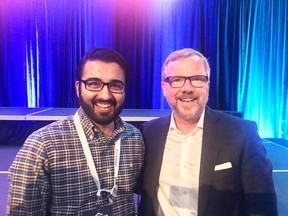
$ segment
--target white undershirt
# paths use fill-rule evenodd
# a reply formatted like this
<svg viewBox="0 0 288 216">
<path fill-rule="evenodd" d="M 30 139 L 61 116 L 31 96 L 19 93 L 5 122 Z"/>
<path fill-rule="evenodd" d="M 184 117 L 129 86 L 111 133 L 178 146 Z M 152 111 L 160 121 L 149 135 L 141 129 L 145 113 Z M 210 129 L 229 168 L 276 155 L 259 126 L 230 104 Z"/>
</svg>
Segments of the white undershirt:
<svg viewBox="0 0 288 216">
<path fill-rule="evenodd" d="M 160 206 L 163 212 L 158 214 L 161 215 L 172 216 L 197 215 L 198 201 L 198 197 L 199 177 L 201 153 L 203 129 L 204 111 L 201 116 L 199 121 L 195 129 L 187 135 L 185 135 L 177 129 L 172 112 L 172 116 L 164 150 L 163 160 L 160 173 L 158 196 Z"/>
</svg>

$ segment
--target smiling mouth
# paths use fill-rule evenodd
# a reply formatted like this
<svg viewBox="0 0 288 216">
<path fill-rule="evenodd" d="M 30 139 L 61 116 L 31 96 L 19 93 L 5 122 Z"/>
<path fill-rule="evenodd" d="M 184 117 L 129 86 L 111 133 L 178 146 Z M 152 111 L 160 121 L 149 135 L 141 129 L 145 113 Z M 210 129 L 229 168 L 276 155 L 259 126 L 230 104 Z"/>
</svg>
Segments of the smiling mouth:
<svg viewBox="0 0 288 216">
<path fill-rule="evenodd" d="M 93 104 L 98 107 L 100 108 L 107 109 L 111 107 L 116 105 L 115 101 L 111 99 L 112 100 L 107 100 L 97 99 L 93 101 Z"/>
<path fill-rule="evenodd" d="M 96 103 L 95 105 L 102 108 L 108 108 L 112 106 L 112 104 L 110 103 Z"/>
<path fill-rule="evenodd" d="M 178 99 L 182 102 L 191 102 L 195 100 L 196 100 L 196 98 L 192 99 L 193 98 L 185 98 L 187 99 L 184 98 L 182 99 Z"/>
</svg>

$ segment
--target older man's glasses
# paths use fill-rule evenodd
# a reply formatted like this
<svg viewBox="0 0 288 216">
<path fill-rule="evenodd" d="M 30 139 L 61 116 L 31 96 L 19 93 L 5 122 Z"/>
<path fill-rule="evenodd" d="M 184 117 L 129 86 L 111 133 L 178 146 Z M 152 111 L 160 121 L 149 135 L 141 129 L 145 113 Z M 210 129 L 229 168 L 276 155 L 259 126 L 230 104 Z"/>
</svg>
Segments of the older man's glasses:
<svg viewBox="0 0 288 216">
<path fill-rule="evenodd" d="M 196 88 L 200 88 L 204 87 L 206 83 L 208 80 L 208 76 L 198 75 L 194 76 L 187 76 L 189 77 L 183 76 L 169 76 L 164 79 L 164 82 L 170 83 L 168 84 L 173 88 L 179 88 L 185 85 L 186 80 L 189 80 L 191 85 Z"/>
<path fill-rule="evenodd" d="M 126 88 L 126 84 L 124 82 L 120 81 L 104 82 L 103 82 L 98 79 L 90 79 L 92 78 L 85 80 L 78 80 L 83 83 L 84 83 L 85 87 L 88 91 L 97 92 L 101 91 L 104 87 L 106 85 L 111 93 L 114 93 L 119 94 L 124 92 Z"/>
</svg>

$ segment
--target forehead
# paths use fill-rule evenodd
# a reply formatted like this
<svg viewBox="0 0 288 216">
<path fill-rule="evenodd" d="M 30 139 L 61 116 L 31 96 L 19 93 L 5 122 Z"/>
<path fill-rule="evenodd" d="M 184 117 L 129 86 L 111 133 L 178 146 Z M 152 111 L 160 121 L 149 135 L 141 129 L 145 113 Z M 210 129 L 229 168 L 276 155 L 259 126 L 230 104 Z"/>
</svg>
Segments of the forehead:
<svg viewBox="0 0 288 216">
<path fill-rule="evenodd" d="M 101 79 L 102 81 L 119 80 L 125 81 L 125 75 L 123 70 L 120 66 L 120 65 L 114 62 L 109 62 L 109 63 L 97 60 L 93 61 L 88 60 L 85 65 L 83 69 L 82 78 L 84 80 L 92 77 Z"/>
<path fill-rule="evenodd" d="M 166 76 L 174 75 L 181 76 L 203 75 L 207 75 L 206 70 L 205 64 L 204 62 L 199 56 L 195 55 L 193 56 L 191 56 L 183 58 L 178 59 L 174 61 L 171 61 L 167 64 L 165 72 L 166 72 Z"/>
</svg>

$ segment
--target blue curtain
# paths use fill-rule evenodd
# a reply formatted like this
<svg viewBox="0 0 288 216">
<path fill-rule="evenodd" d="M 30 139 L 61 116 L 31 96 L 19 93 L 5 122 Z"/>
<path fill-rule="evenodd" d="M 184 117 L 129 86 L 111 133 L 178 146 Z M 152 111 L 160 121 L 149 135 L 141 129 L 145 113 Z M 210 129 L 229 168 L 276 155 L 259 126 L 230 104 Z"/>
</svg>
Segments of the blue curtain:
<svg viewBox="0 0 288 216">
<path fill-rule="evenodd" d="M 158 109 L 165 109 L 169 108 L 162 94 L 161 87 L 161 65 L 170 52 L 187 46 L 198 50 L 208 57 L 212 69 L 209 105 L 215 109 L 237 111 L 243 112 L 244 118 L 253 120 L 258 123 L 260 135 L 264 137 L 288 138 L 287 71 L 288 60 L 287 41 L 288 5 L 287 0 L 245 0 L 239 1 L 229 0 L 94 0 L 0 0 L 0 78 L 3 82 L 0 86 L 0 106 L 12 107 L 78 107 L 74 86 L 77 63 L 87 50 L 93 47 L 104 47 L 113 49 L 121 53 L 129 62 L 133 74 L 132 81 L 127 90 L 125 108 Z"/>
<path fill-rule="evenodd" d="M 248 1 L 241 6 L 241 39 L 240 37 L 241 48 L 239 62 L 241 62 L 239 69 L 238 91 L 238 109 L 244 112 L 245 118 L 255 120 L 258 124 L 262 135 L 266 137 L 284 137 L 288 138 L 288 102 L 287 98 L 288 86 L 288 37 L 287 33 L 288 25 L 288 0 L 268 1 L 260 1 Z"/>
</svg>

